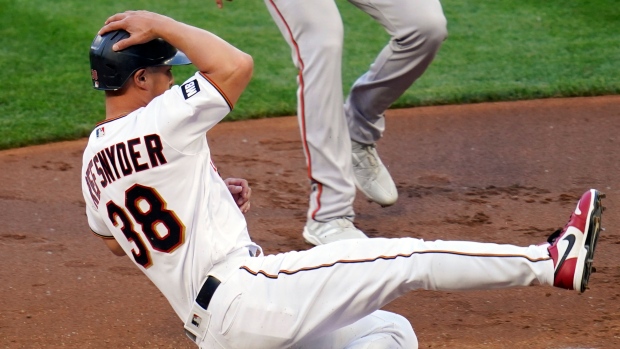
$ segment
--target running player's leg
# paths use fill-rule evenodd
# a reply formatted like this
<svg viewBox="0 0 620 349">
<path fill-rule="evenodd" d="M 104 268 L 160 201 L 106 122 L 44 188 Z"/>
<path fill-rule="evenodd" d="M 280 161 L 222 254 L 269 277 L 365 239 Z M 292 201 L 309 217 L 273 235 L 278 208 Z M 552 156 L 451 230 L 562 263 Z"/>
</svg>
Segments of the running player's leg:
<svg viewBox="0 0 620 349">
<path fill-rule="evenodd" d="M 294 63 L 299 70 L 297 95 L 298 101 L 298 117 L 303 145 L 308 167 L 308 175 L 313 184 L 307 220 L 328 221 L 338 217 L 347 217 L 352 219 L 354 215 L 352 204 L 355 196 L 355 187 L 352 176 L 350 145 L 350 139 L 344 115 L 341 70 L 343 38 L 343 29 L 341 17 L 333 0 L 294 1 L 288 0 L 264 0 L 270 13 L 291 49 Z"/>
<path fill-rule="evenodd" d="M 381 137 L 385 128 L 384 112 L 410 87 L 412 83 L 422 75 L 431 62 L 447 34 L 445 18 L 439 0 L 348 0 L 367 13 L 382 25 L 391 38 L 370 67 L 369 71 L 364 74 L 353 84 L 344 107 L 352 142 L 352 159 L 355 182 L 358 189 L 369 199 L 383 206 L 393 205 L 398 199 L 397 188 L 386 167 L 380 159 L 375 144 Z"/>
<path fill-rule="evenodd" d="M 303 251 L 247 259 L 243 267 L 219 287 L 211 303 L 217 305 L 213 311 L 213 332 L 222 334 L 218 339 L 235 347 L 275 348 L 289 346 L 300 341 L 324 336 L 336 329 L 349 325 L 376 311 L 397 297 L 413 289 L 446 290 L 490 289 L 517 286 L 525 286 L 535 283 L 552 285 L 554 264 L 547 251 L 547 245 L 523 247 L 485 243 L 438 241 L 431 242 L 410 238 L 397 239 L 365 239 L 340 241 Z M 233 298 L 235 306 L 228 307 Z"/>
<path fill-rule="evenodd" d="M 447 35 L 446 20 L 439 0 L 348 0 L 353 4 L 367 13 L 382 25 L 391 37 L 389 43 L 385 46 L 367 72 L 354 83 L 345 104 L 345 111 L 352 139 L 363 144 L 372 144 L 381 138 L 385 125 L 383 113 L 388 108 L 422 75 L 434 58 L 442 43 Z"/>
</svg>

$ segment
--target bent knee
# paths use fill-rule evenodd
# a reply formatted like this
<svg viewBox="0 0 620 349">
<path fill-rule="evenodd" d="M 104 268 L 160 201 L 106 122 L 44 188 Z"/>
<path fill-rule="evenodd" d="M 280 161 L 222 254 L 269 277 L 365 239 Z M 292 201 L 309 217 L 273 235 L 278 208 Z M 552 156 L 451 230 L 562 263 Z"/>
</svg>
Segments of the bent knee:
<svg viewBox="0 0 620 349">
<path fill-rule="evenodd" d="M 418 341 L 414 331 L 410 322 L 404 317 L 395 313 L 394 321 L 395 327 L 395 334 L 402 345 L 401 348 L 407 348 L 418 349 Z"/>
<path fill-rule="evenodd" d="M 402 48 L 425 46 L 430 47 L 439 47 L 447 37 L 448 33 L 447 26 L 447 20 L 442 11 L 432 12 L 425 16 L 416 16 L 416 18 L 407 22 L 408 25 L 398 28 L 394 37 L 394 41 Z"/>
<path fill-rule="evenodd" d="M 429 40 L 440 43 L 444 41 L 448 35 L 447 26 L 447 20 L 443 14 L 443 13 L 434 16 L 430 16 L 425 20 L 423 24 L 420 28 L 420 34 Z"/>
<path fill-rule="evenodd" d="M 392 324 L 389 331 L 390 336 L 393 340 L 397 344 L 399 348 L 405 348 L 418 349 L 418 341 L 414 331 L 410 322 L 404 317 L 398 314 L 389 312 L 382 312 L 380 315 L 383 320 L 387 322 Z"/>
</svg>

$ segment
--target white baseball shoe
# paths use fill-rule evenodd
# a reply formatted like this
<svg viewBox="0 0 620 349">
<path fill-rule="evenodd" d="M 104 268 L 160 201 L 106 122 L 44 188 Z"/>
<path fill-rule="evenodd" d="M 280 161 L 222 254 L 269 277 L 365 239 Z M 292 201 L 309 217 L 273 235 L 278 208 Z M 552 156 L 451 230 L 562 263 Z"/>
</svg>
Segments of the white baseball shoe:
<svg viewBox="0 0 620 349">
<path fill-rule="evenodd" d="M 600 200 L 606 196 L 594 189 L 590 189 L 582 195 L 574 211 L 563 229 L 557 231 L 548 238 L 549 245 L 548 250 L 554 264 L 554 286 L 571 290 L 575 290 L 581 293 L 586 290 L 593 269 L 592 265 L 595 249 L 601 228 L 601 215 L 604 208 Z"/>
<path fill-rule="evenodd" d="M 325 222 L 321 222 L 310 220 L 306 223 L 302 234 L 306 242 L 317 246 L 341 240 L 354 239 L 361 239 L 368 238 L 361 230 L 357 229 L 349 219 L 342 217 Z"/>
<path fill-rule="evenodd" d="M 384 207 L 392 205 L 397 201 L 398 195 L 395 184 L 385 166 L 384 166 L 377 153 L 375 144 L 370 145 L 362 144 L 352 140 L 352 159 L 354 178 L 356 186 L 366 197 Z"/>
</svg>

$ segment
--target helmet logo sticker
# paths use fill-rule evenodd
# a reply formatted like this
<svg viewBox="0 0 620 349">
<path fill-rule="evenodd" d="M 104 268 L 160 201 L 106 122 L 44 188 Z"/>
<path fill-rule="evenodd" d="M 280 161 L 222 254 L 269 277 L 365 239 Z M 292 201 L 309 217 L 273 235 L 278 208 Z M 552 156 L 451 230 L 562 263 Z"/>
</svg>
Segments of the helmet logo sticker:
<svg viewBox="0 0 620 349">
<path fill-rule="evenodd" d="M 99 88 L 98 75 L 97 70 L 93 69 L 91 69 L 91 75 L 93 82 L 95 88 Z"/>
</svg>

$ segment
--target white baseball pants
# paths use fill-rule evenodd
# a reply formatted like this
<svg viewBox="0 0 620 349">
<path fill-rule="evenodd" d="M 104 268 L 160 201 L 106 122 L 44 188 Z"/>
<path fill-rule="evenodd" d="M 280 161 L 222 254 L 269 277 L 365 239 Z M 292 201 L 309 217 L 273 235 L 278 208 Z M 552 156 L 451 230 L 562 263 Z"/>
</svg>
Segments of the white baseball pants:
<svg viewBox="0 0 620 349">
<path fill-rule="evenodd" d="M 451 290 L 495 289 L 536 284 L 553 285 L 553 263 L 547 252 L 547 245 L 523 247 L 485 243 L 453 241 L 437 241 L 429 242 L 413 238 L 391 239 L 376 238 L 340 241 L 303 251 L 274 255 L 233 259 L 215 268 L 213 272 L 223 281 L 216 291 L 207 310 L 211 320 L 200 348 L 318 348 L 417 348 L 417 340 L 410 324 L 402 316 L 378 310 L 389 302 L 411 290 Z"/>
</svg>

